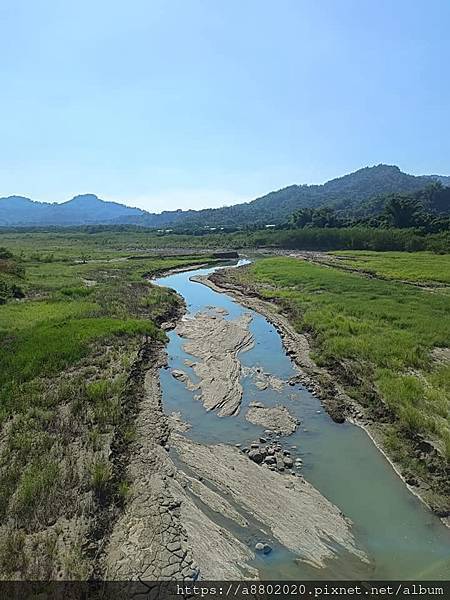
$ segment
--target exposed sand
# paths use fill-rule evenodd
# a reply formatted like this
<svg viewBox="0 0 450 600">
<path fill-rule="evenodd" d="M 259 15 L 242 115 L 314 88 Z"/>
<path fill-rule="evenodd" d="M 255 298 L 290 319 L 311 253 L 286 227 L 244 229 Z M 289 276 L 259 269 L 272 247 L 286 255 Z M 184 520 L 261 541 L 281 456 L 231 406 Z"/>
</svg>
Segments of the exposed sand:
<svg viewBox="0 0 450 600">
<path fill-rule="evenodd" d="M 186 340 L 183 350 L 199 359 L 192 367 L 199 380 L 198 388 L 200 392 L 199 397 L 207 410 L 218 410 L 218 416 L 228 416 L 238 414 L 240 407 L 243 390 L 240 382 L 241 372 L 241 365 L 237 354 L 252 348 L 253 340 L 248 328 L 252 318 L 250 314 L 245 314 L 234 320 L 226 320 L 222 311 L 211 309 L 197 314 L 192 318 L 185 318 L 178 325 L 176 329 L 177 333 Z"/>
<path fill-rule="evenodd" d="M 265 428 L 286 436 L 292 434 L 296 429 L 298 424 L 298 420 L 290 414 L 287 408 L 283 406 L 269 407 L 262 406 L 258 403 L 252 403 L 245 416 L 247 420 L 256 425 L 259 425 Z"/>
<path fill-rule="evenodd" d="M 253 382 L 258 389 L 261 390 L 271 389 L 275 391 L 281 391 L 286 384 L 286 382 L 270 374 L 271 373 L 263 372 L 259 367 L 256 366 L 252 367 L 243 367 L 242 372 L 243 376 L 248 376 L 252 378 Z"/>
<path fill-rule="evenodd" d="M 308 563 L 320 567 L 324 567 L 324 561 L 337 555 L 336 547 L 340 546 L 361 559 L 367 561 L 365 554 L 357 547 L 350 529 L 350 523 L 335 506 L 326 499 L 311 485 L 304 480 L 290 475 L 281 475 L 261 466 L 256 465 L 237 449 L 227 445 L 205 445 L 196 443 L 174 432 L 170 438 L 182 462 L 229 499 L 245 513 L 249 513 L 260 523 L 260 527 L 276 540 Z M 203 499 L 208 503 L 206 494 Z"/>
</svg>

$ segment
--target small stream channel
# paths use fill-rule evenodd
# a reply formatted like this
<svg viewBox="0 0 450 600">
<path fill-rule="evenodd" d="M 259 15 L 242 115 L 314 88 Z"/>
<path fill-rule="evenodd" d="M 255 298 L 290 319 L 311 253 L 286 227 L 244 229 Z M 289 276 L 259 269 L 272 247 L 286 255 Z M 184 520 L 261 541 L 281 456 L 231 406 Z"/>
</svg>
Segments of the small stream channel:
<svg viewBox="0 0 450 600">
<path fill-rule="evenodd" d="M 258 389 L 250 377 L 243 377 L 243 400 L 239 416 L 218 418 L 215 413 L 205 411 L 204 407 L 184 385 L 171 376 L 171 369 L 183 369 L 195 383 L 197 378 L 191 369 L 184 364 L 185 359 L 197 360 L 182 350 L 183 341 L 175 331 L 170 331 L 168 344 L 169 368 L 160 371 L 164 410 L 168 414 L 176 410 L 193 427 L 185 434 L 198 442 L 248 445 L 263 434 L 263 428 L 248 423 L 244 416 L 250 402 L 259 401 L 268 406 L 282 404 L 302 422 L 298 430 L 282 443 L 286 446 L 298 446 L 292 454 L 303 459 L 303 476 L 353 521 L 353 532 L 358 544 L 370 558 L 370 566 L 343 552 L 323 569 L 318 570 L 296 560 L 294 555 L 274 544 L 274 551 L 266 556 L 258 556 L 254 563 L 263 579 L 419 579 L 450 579 L 450 532 L 406 487 L 363 430 L 349 423 L 338 425 L 325 413 L 319 401 L 300 385 L 286 386 L 280 391 Z M 172 288 L 184 297 L 190 315 L 212 306 L 228 310 L 227 319 L 234 319 L 249 311 L 253 317 L 250 327 L 255 343 L 253 348 L 239 355 L 242 365 L 250 367 L 256 366 L 280 379 L 286 380 L 298 372 L 284 350 L 281 339 L 274 327 L 261 315 L 242 306 L 224 293 L 218 293 L 201 284 L 190 281 L 190 276 L 211 274 L 214 268 L 188 271 L 157 279 L 155 283 Z M 233 532 L 246 543 L 255 544 L 251 532 Z"/>
</svg>

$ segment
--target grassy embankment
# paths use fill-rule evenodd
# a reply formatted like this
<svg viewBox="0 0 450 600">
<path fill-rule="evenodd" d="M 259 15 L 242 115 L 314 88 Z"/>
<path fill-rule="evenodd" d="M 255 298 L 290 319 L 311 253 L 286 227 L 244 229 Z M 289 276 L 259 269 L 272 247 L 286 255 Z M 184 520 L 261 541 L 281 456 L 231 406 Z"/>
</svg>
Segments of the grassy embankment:
<svg viewBox="0 0 450 600">
<path fill-rule="evenodd" d="M 440 255 L 431 255 L 427 252 L 417 252 L 412 255 L 404 252 L 388 252 L 381 254 L 377 252 L 362 252 L 343 251 L 331 253 L 337 256 L 341 265 L 357 269 L 383 278 L 433 286 L 437 284 L 450 284 L 450 262 L 448 254 Z"/>
<path fill-rule="evenodd" d="M 237 283 L 255 288 L 260 295 L 280 305 L 298 330 L 310 333 L 316 362 L 331 370 L 344 386 L 348 394 L 369 410 L 385 405 L 392 416 L 383 427 L 383 443 L 390 454 L 404 469 L 429 479 L 427 471 L 435 468 L 412 452 L 408 440 L 417 433 L 434 443 L 444 460 L 450 461 L 450 362 L 446 349 L 450 348 L 450 292 L 448 288 L 421 289 L 406 283 L 384 280 L 291 258 L 273 258 L 258 261 L 249 267 L 229 274 Z M 450 277 L 450 255 L 438 256 L 431 254 L 353 253 L 344 259 L 344 263 L 378 273 L 384 277 L 406 281 L 433 283 L 448 282 Z M 435 484 L 425 497 L 437 508 L 446 504 L 443 498 L 450 491 L 443 485 Z"/>
<path fill-rule="evenodd" d="M 34 236 L 24 236 L 11 249 L 15 255 L 4 253 L 0 263 L 1 302 L 0 313 L 0 578 L 85 578 L 92 574 L 92 548 L 87 550 L 92 531 L 101 530 L 99 513 L 113 516 L 126 499 L 129 485 L 124 472 L 118 472 L 113 460 L 114 449 L 118 439 L 123 447 L 133 440 L 133 383 L 130 379 L 130 371 L 139 358 L 143 345 L 150 349 L 166 340 L 159 324 L 177 309 L 180 300 L 174 293 L 151 285 L 142 275 L 203 261 L 197 257 L 159 258 L 139 260 L 121 260 L 123 253 L 110 248 L 81 245 L 76 238 L 59 245 L 44 237 L 41 246 Z M 88 254 L 97 260 L 81 264 Z M 8 241 L 0 238 L 0 247 Z"/>
</svg>

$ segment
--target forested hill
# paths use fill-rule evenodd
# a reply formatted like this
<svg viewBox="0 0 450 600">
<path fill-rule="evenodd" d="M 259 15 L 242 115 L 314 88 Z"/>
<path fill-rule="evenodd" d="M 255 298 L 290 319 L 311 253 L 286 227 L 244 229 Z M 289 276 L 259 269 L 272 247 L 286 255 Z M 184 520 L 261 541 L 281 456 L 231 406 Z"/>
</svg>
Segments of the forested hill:
<svg viewBox="0 0 450 600">
<path fill-rule="evenodd" d="M 35 202 L 19 196 L 0 198 L 0 226 L 62 226 L 86 224 L 132 224 L 157 228 L 192 227 L 226 227 L 261 226 L 284 223 L 295 212 L 303 208 L 319 208 L 325 206 L 337 207 L 341 210 L 356 211 L 361 204 L 369 200 L 386 194 L 412 192 L 423 189 L 434 181 L 440 181 L 443 185 L 450 186 L 450 177 L 434 175 L 422 176 L 415 176 L 403 173 L 397 166 L 380 165 L 364 168 L 321 185 L 292 185 L 258 198 L 250 202 L 222 208 L 184 211 L 178 210 L 155 214 L 116 203 L 103 201 L 91 194 L 80 196 L 61 204 L 54 204 Z"/>
<path fill-rule="evenodd" d="M 445 185 L 450 185 L 450 177 L 432 175 L 415 176 L 404 173 L 396 166 L 378 165 L 373 167 L 367 167 L 320 185 L 292 185 L 266 195 L 250 202 L 222 208 L 196 211 L 175 211 L 142 217 L 142 224 L 155 227 L 194 226 L 227 227 L 225 226 L 237 227 L 245 225 L 256 225 L 279 224 L 285 221 L 296 211 L 302 208 L 319 208 L 323 206 L 334 206 L 347 207 L 351 210 L 366 201 L 383 195 L 402 192 L 414 192 L 425 188 L 438 179 Z"/>
</svg>

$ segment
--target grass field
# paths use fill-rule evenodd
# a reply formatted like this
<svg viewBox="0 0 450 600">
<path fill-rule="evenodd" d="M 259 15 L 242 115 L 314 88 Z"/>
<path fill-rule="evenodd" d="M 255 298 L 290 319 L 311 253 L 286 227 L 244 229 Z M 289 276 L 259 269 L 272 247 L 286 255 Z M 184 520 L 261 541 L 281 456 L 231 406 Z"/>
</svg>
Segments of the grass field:
<svg viewBox="0 0 450 600">
<path fill-rule="evenodd" d="M 421 235 L 414 230 L 400 229 L 336 228 L 316 228 L 272 230 L 266 229 L 208 233 L 204 231 L 194 235 L 168 232 L 159 232 L 138 228 L 127 231 L 122 227 L 110 227 L 92 226 L 82 229 L 21 232 L 0 230 L 0 244 L 26 257 L 48 262 L 55 256 L 61 259 L 73 260 L 75 254 L 79 260 L 106 259 L 113 253 L 117 256 L 126 256 L 147 251 L 164 253 L 164 249 L 194 249 L 198 252 L 221 248 L 238 249 L 247 249 L 271 247 L 275 248 L 324 251 L 372 251 L 411 251 L 450 252 L 450 232 L 428 235 Z"/>
<path fill-rule="evenodd" d="M 382 254 L 374 252 L 340 251 L 331 253 L 338 257 L 343 265 L 369 272 L 385 278 L 421 283 L 437 283 L 450 284 L 450 263 L 448 255 L 438 255 L 427 252 L 406 253 L 402 252 L 386 252 Z"/>
<path fill-rule="evenodd" d="M 444 454 L 450 459 L 450 366 L 448 362 L 434 360 L 434 348 L 450 348 L 450 296 L 442 290 L 423 290 L 403 283 L 367 278 L 360 275 L 291 258 L 273 258 L 258 261 L 245 270 L 240 270 L 241 282 L 257 286 L 261 295 L 282 305 L 299 331 L 309 331 L 313 336 L 315 357 L 318 363 L 330 367 L 345 364 L 352 372 L 358 385 L 347 384 L 347 391 L 364 405 L 370 397 L 368 389 L 375 389 L 377 393 L 396 414 L 401 427 L 411 431 L 417 431 L 435 440 Z M 418 265 L 417 279 L 422 278 L 426 271 L 426 265 L 431 264 L 427 281 L 440 277 L 450 268 L 450 255 L 443 256 L 404 254 L 397 271 L 403 279 L 407 273 L 414 278 L 414 265 Z M 386 274 L 394 264 L 395 257 L 370 253 L 371 268 Z"/>
<path fill-rule="evenodd" d="M 0 245 L 8 249 L 0 253 L 0 578 L 11 577 L 19 571 L 23 578 L 56 578 L 61 571 L 66 578 L 86 578 L 92 565 L 83 555 L 81 546 L 86 537 L 90 518 L 106 503 L 111 507 L 120 505 L 127 490 L 127 481 L 117 477 L 110 459 L 112 441 L 119 436 L 123 440 L 133 440 L 133 425 L 124 405 L 136 396 L 129 389 L 128 377 L 146 335 L 149 344 L 165 341 L 165 333 L 158 327 L 179 305 L 179 299 L 172 292 L 152 285 L 145 277 L 175 267 L 206 262 L 204 257 L 183 256 L 168 258 L 157 257 L 126 261 L 125 253 L 105 244 L 96 248 L 65 235 L 63 241 L 44 236 L 14 235 L 14 243 L 0 236 Z M 53 525 L 70 521 L 70 530 L 65 533 L 68 547 L 58 550 L 58 532 Z"/>
</svg>

